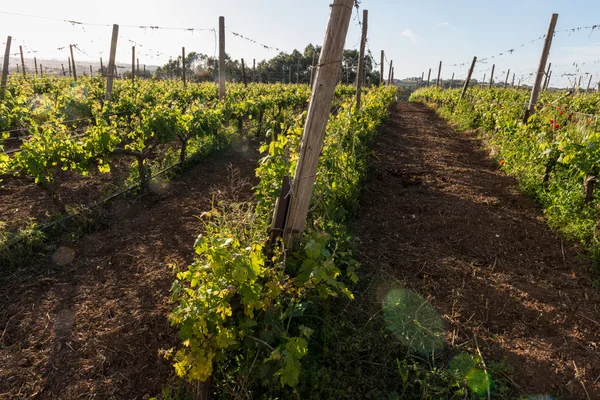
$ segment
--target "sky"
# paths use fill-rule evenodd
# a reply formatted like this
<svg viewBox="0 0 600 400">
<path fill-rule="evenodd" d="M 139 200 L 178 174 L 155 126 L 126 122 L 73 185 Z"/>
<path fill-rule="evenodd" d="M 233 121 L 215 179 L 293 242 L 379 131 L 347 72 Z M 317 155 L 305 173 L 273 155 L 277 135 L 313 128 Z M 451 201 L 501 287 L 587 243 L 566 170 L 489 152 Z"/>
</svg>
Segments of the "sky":
<svg viewBox="0 0 600 400">
<path fill-rule="evenodd" d="M 295 49 L 302 51 L 307 44 L 322 44 L 329 13 L 329 0 L 255 0 L 251 2 L 238 0 L 176 0 L 170 1 L 104 0 L 86 8 L 80 0 L 29 0 L 25 2 L 1 2 L 0 7 L 0 42 L 5 42 L 8 35 L 13 37 L 11 53 L 17 53 L 19 44 L 23 46 L 26 58 L 67 60 L 70 44 L 78 44 L 74 56 L 77 62 L 83 64 L 108 58 L 112 23 L 120 24 L 117 60 L 120 65 L 131 65 L 131 46 L 135 44 L 140 64 L 159 65 L 181 54 L 181 47 L 210 55 L 216 55 L 216 31 L 219 16 L 225 16 L 226 34 L 226 51 L 234 59 L 245 58 L 246 64 L 275 56 L 279 50 L 289 52 Z M 432 79 L 437 76 L 438 62 L 443 61 L 442 78 L 448 79 L 454 73 L 457 79 L 465 77 L 473 55 L 479 58 L 473 77 L 478 80 L 489 79 L 492 64 L 496 64 L 496 79 L 504 81 L 508 69 L 523 83 L 531 83 L 537 66 L 551 13 L 559 13 L 558 22 L 549 60 L 553 65 L 552 85 L 565 86 L 582 75 L 584 87 L 591 74 L 593 87 L 600 81 L 600 28 L 567 31 L 576 28 L 600 25 L 600 1 L 510 0 L 501 1 L 445 0 L 362 0 L 359 8 L 369 10 L 368 47 L 378 62 L 381 49 L 386 52 L 386 63 L 393 59 L 396 79 L 420 76 L 432 69 Z M 354 10 L 345 48 L 359 48 L 361 29 L 358 22 L 363 15 Z M 68 23 L 63 20 L 68 20 L 101 25 L 93 26 Z M 152 29 L 139 26 L 155 26 L 181 29 Z M 234 36 L 233 31 L 259 43 Z M 61 21 L 33 17 L 57 18 Z M 24 16 L 6 13 L 28 14 Z"/>
</svg>

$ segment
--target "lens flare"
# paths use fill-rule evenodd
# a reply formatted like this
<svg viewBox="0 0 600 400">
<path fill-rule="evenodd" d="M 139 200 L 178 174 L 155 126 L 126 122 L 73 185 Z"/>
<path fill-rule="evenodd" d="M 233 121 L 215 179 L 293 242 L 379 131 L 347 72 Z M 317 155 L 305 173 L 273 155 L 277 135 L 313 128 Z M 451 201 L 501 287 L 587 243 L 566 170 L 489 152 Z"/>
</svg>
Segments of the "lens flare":
<svg viewBox="0 0 600 400">
<path fill-rule="evenodd" d="M 170 184 L 166 181 L 157 177 L 157 178 L 152 179 L 150 183 L 149 184 L 149 189 L 154 193 L 160 195 L 166 195 L 170 190 Z"/>
<path fill-rule="evenodd" d="M 388 328 L 402 343 L 413 351 L 420 354 L 430 354 L 442 348 L 443 342 L 444 329 L 442 320 L 437 311 L 428 301 L 418 294 L 406 289 L 392 289 L 386 295 L 383 302 L 383 309 L 386 323 Z"/>
<path fill-rule="evenodd" d="M 472 391 L 478 395 L 482 395 L 488 392 L 491 388 L 491 383 L 488 376 L 485 371 L 479 368 L 472 368 L 466 375 L 467 385 Z"/>
</svg>

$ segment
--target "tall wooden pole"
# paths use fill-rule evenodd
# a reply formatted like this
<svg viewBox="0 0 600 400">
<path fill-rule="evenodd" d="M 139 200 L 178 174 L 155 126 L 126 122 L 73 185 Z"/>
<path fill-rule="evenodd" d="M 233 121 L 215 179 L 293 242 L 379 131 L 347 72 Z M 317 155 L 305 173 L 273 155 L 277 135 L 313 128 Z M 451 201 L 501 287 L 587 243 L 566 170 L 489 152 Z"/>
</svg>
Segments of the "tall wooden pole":
<svg viewBox="0 0 600 400">
<path fill-rule="evenodd" d="M 43 65 L 40 63 L 40 77 L 43 77 L 44 75 Z"/>
<path fill-rule="evenodd" d="M 505 90 L 507 87 L 510 73 L 510 69 L 508 69 L 507 74 L 505 79 L 504 88 Z"/>
<path fill-rule="evenodd" d="M 135 46 L 132 46 L 132 55 L 131 80 L 132 83 L 135 83 Z"/>
<path fill-rule="evenodd" d="M 486 81 L 486 74 L 484 74 L 484 76 L 481 82 L 480 88 L 483 89 L 485 81 Z"/>
<path fill-rule="evenodd" d="M 225 54 L 225 20 L 222 15 L 219 19 L 219 98 L 224 100 L 226 92 L 226 88 Z"/>
<path fill-rule="evenodd" d="M 383 84 L 385 84 L 384 77 L 384 63 L 385 55 L 384 50 L 381 50 L 380 70 L 380 86 Z"/>
<path fill-rule="evenodd" d="M 581 88 L 582 75 L 581 77 L 580 75 L 577 85 L 577 92 L 579 92 Z"/>
<path fill-rule="evenodd" d="M 8 36 L 7 38 L 4 56 L 3 63 L 2 75 L 0 85 L 0 99 L 4 99 L 5 90 L 6 90 L 9 68 L 9 62 L 12 37 Z"/>
<path fill-rule="evenodd" d="M 187 86 L 186 75 L 186 70 L 185 57 L 186 59 L 185 51 L 185 47 L 182 47 L 182 77 L 184 88 L 188 87 Z"/>
<path fill-rule="evenodd" d="M 548 89 L 550 82 L 550 81 L 552 74 L 553 71 L 551 70 L 549 73 L 549 74 L 546 84 L 546 90 Z"/>
<path fill-rule="evenodd" d="M 37 59 L 38 58 L 34 57 L 34 64 L 35 72 L 35 76 L 38 76 L 38 72 Z M 69 59 L 69 72 L 70 70 L 70 57 Z"/>
<path fill-rule="evenodd" d="M 452 75 L 450 86 L 451 90 L 453 87 L 453 85 L 455 74 L 454 72 Z"/>
<path fill-rule="evenodd" d="M 468 72 L 467 78 L 466 78 L 462 92 L 459 101 L 462 101 L 467 91 L 472 75 L 477 59 L 476 55 L 473 59 L 472 63 Z"/>
<path fill-rule="evenodd" d="M 247 86 L 246 72 L 244 60 L 242 57 L 241 61 L 242 69 L 243 80 L 244 86 L 248 87 Z"/>
<path fill-rule="evenodd" d="M 90 76 L 94 77 L 93 76 L 93 69 L 92 65 L 89 66 L 90 72 Z"/>
<path fill-rule="evenodd" d="M 367 37 L 368 25 L 368 10 L 363 10 L 362 33 L 361 37 L 359 57 L 357 82 L 356 87 L 356 109 L 360 111 L 361 105 L 361 94 L 363 83 L 365 54 L 366 41 Z"/>
<path fill-rule="evenodd" d="M 524 116 L 524 123 L 527 123 L 529 117 L 534 111 L 536 103 L 537 105 L 540 88 L 552 42 L 554 32 L 558 17 L 558 14 L 552 14 L 549 24 L 547 33 L 546 33 L 544 45 L 537 72 L 535 82 L 533 87 L 529 104 Z"/>
<path fill-rule="evenodd" d="M 586 92 L 589 92 L 592 79 L 593 75 L 590 74 L 590 76 L 586 90 Z"/>
<path fill-rule="evenodd" d="M 392 76 L 393 60 L 391 60 L 390 63 L 388 75 L 388 85 L 392 84 L 391 83 Z"/>
<path fill-rule="evenodd" d="M 26 71 L 23 52 L 22 46 L 19 46 L 21 62 L 23 73 L 24 78 L 26 75 Z"/>
<path fill-rule="evenodd" d="M 113 83 L 115 73 L 115 62 L 117 46 L 118 37 L 119 25 L 115 24 L 114 23 L 112 32 L 110 49 L 108 69 L 107 72 L 107 81 L 105 99 L 110 101 L 112 93 Z"/>
<path fill-rule="evenodd" d="M 284 240 L 287 248 L 291 248 L 293 244 L 293 238 L 301 235 L 305 227 L 320 154 L 322 148 L 325 130 L 329 117 L 334 93 L 338 78 L 344 45 L 353 8 L 354 0 L 334 0 L 330 10 L 330 16 L 321 53 L 315 82 L 307 114 L 299 156 L 292 186 L 288 217 L 284 233 Z"/>
<path fill-rule="evenodd" d="M 73 77 L 76 82 L 77 79 L 76 66 L 73 54 L 73 46 L 71 45 L 69 45 L 70 49 L 71 60 L 72 64 Z"/>
<path fill-rule="evenodd" d="M 66 76 L 66 72 L 64 66 L 65 65 L 61 63 L 61 65 L 63 76 Z"/>
<path fill-rule="evenodd" d="M 490 89 L 493 88 L 494 80 L 493 82 L 495 68 L 495 64 L 493 64 L 491 73 L 489 87 Z"/>
<path fill-rule="evenodd" d="M 103 60 L 101 56 L 100 58 L 100 64 L 101 68 L 100 69 L 102 78 L 103 77 L 105 77 L 103 62 Z"/>
<path fill-rule="evenodd" d="M 427 87 L 431 86 L 430 85 L 431 69 L 430 67 L 428 74 Z"/>
<path fill-rule="evenodd" d="M 436 85 L 436 87 L 439 87 L 440 85 L 440 81 L 442 65 L 442 61 L 440 61 L 439 66 L 437 78 Z"/>
</svg>

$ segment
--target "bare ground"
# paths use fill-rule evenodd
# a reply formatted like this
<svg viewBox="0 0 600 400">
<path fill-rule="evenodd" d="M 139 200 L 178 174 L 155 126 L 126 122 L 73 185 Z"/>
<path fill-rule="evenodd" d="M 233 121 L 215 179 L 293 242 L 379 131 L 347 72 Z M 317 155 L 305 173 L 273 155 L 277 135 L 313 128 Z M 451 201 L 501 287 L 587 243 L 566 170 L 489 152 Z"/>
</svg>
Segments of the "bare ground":
<svg viewBox="0 0 600 400">
<path fill-rule="evenodd" d="M 563 399 L 600 399 L 600 298 L 578 258 L 579 249 L 563 241 L 546 226 L 540 209 L 529 199 L 519 193 L 516 182 L 501 171 L 477 139 L 455 131 L 432 111 L 419 104 L 400 102 L 374 145 L 372 170 L 361 204 L 356 236 L 361 241 L 359 260 L 367 269 L 387 278 L 389 285 L 411 289 L 428 299 L 439 311 L 446 324 L 447 341 L 453 349 L 470 348 L 474 353 L 478 344 L 485 360 L 505 361 L 516 370 L 509 378 L 517 392 L 526 394 L 559 396 Z M 374 304 L 380 300 L 374 290 L 358 296 L 357 301 Z"/>
<path fill-rule="evenodd" d="M 254 144 L 243 142 L 235 144 L 234 149 L 194 166 L 173 181 L 154 186 L 157 192 L 138 201 L 118 200 L 109 205 L 101 222 L 102 228 L 79 239 L 64 235 L 53 252 L 39 257 L 29 268 L 12 273 L 0 281 L 0 399 L 78 399 L 139 399 L 160 393 L 162 386 L 173 380 L 172 366 L 159 355 L 159 350 L 174 346 L 177 342 L 177 331 L 170 326 L 167 317 L 172 307 L 169 292 L 174 276 L 169 264 L 186 266 L 193 255 L 192 246 L 195 238 L 202 230 L 202 222 L 196 217 L 209 209 L 215 192 L 220 198 L 240 200 L 251 196 L 250 185 L 239 183 L 253 181 L 257 158 Z M 238 171 L 232 180 L 230 164 Z"/>
</svg>

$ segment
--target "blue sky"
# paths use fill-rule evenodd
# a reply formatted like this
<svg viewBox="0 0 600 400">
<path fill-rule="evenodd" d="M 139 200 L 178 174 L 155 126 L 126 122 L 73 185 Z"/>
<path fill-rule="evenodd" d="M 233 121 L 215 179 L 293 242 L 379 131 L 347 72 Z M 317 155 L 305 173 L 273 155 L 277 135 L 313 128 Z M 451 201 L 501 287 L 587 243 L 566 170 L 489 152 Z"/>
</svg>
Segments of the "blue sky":
<svg viewBox="0 0 600 400">
<path fill-rule="evenodd" d="M 439 60 L 445 63 L 441 76 L 449 78 L 453 72 L 460 78 L 466 75 L 467 66 L 448 66 L 452 64 L 469 63 L 473 56 L 488 58 L 488 63 L 478 63 L 474 77 L 480 79 L 489 72 L 492 63 L 496 63 L 496 76 L 506 73 L 509 68 L 526 82 L 531 82 L 530 74 L 536 69 L 543 41 L 537 39 L 545 33 L 552 12 L 559 14 L 556 36 L 554 40 L 550 60 L 555 65 L 552 84 L 567 84 L 570 77 L 561 75 L 565 73 L 592 73 L 594 85 L 600 78 L 600 29 L 572 33 L 560 32 L 567 29 L 600 24 L 600 1 L 550 1 L 532 0 L 493 2 L 461 0 L 452 2 L 428 0 L 413 1 L 363 0 L 360 7 L 369 10 L 369 47 L 377 58 L 381 49 L 385 49 L 388 61 L 394 59 L 396 78 L 417 76 L 431 68 L 435 77 Z M 306 0 L 301 2 L 266 0 L 245 1 L 237 0 L 209 1 L 205 0 L 143 1 L 105 0 L 87 8 L 78 0 L 64 0 L 52 2 L 45 0 L 30 0 L 26 2 L 3 2 L 0 11 L 29 14 L 101 24 L 157 25 L 167 27 L 217 28 L 219 15 L 225 16 L 228 29 L 270 46 L 285 50 L 302 49 L 308 43 L 322 43 L 329 11 L 328 0 Z M 73 25 L 66 23 L 4 14 L 0 14 L 0 42 L 8 35 L 13 35 L 13 52 L 18 51 L 19 44 L 30 50 L 36 50 L 38 58 L 67 59 L 69 44 L 77 43 L 81 51 L 74 57 L 79 61 L 97 60 L 101 56 L 107 58 L 111 28 Z M 121 27 L 118 60 L 123 64 L 129 64 L 131 44 L 137 43 L 140 62 L 146 64 L 160 64 L 180 54 L 183 45 L 187 50 L 215 54 L 215 41 L 213 31 L 156 30 Z M 233 58 L 260 59 L 273 57 L 277 52 L 233 36 L 227 32 L 227 50 Z M 346 48 L 358 48 L 360 33 L 355 11 L 346 43 Z M 514 53 L 499 57 L 498 53 L 515 48 Z"/>
</svg>

